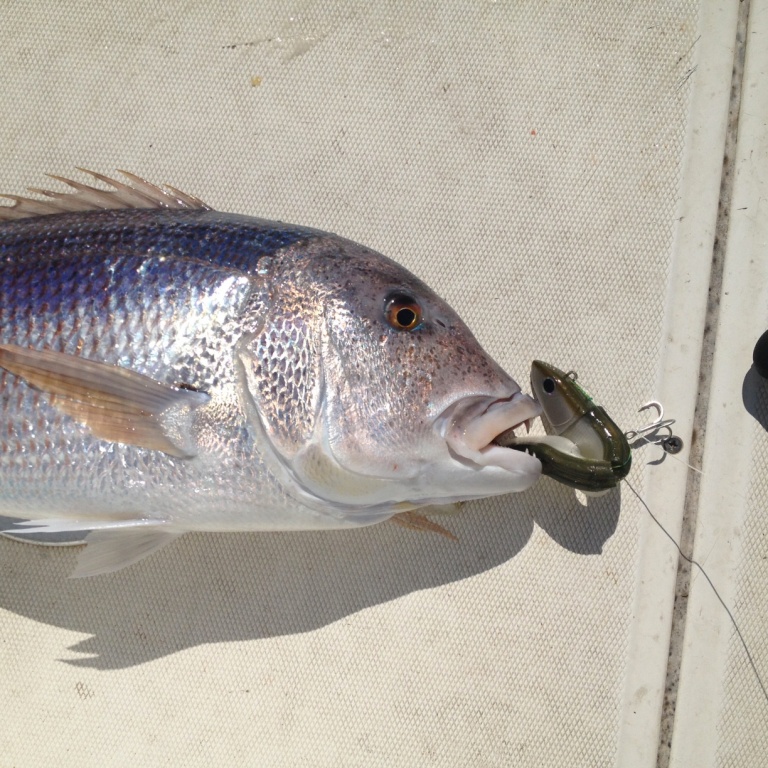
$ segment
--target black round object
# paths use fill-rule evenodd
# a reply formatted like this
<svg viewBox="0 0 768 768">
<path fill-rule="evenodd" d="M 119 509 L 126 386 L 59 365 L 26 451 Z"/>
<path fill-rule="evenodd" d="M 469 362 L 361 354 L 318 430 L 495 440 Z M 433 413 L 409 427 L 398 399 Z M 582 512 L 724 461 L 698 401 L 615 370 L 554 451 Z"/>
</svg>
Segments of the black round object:
<svg viewBox="0 0 768 768">
<path fill-rule="evenodd" d="M 766 331 L 758 340 L 754 348 L 753 355 L 753 363 L 758 373 L 764 378 L 768 378 L 768 331 Z"/>
<path fill-rule="evenodd" d="M 671 435 L 662 441 L 662 447 L 665 452 L 673 454 L 677 454 L 683 449 L 684 445 L 683 441 L 679 436 Z"/>
</svg>

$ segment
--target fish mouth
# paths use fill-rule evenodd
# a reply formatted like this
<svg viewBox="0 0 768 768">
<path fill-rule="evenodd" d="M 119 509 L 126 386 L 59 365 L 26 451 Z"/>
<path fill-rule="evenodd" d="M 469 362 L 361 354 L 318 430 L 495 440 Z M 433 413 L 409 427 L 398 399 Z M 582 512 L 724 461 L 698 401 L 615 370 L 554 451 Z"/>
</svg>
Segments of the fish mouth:
<svg viewBox="0 0 768 768">
<path fill-rule="evenodd" d="M 445 439 L 449 449 L 456 457 L 480 466 L 496 466 L 516 474 L 540 471 L 540 462 L 532 456 L 500 446 L 495 441 L 503 434 L 507 437 L 515 436 L 515 430 L 525 429 L 528 433 L 533 420 L 541 415 L 542 407 L 530 396 L 519 392 L 504 398 L 481 396 L 464 398 L 450 406 L 441 414 L 436 423 L 436 428 Z M 535 465 L 527 466 L 532 461 Z"/>
</svg>

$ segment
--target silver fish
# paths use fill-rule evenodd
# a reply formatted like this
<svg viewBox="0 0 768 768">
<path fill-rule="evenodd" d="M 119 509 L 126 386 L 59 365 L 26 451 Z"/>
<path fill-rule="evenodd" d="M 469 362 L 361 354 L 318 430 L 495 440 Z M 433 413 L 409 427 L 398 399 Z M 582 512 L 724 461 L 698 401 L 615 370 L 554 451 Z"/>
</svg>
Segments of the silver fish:
<svg viewBox="0 0 768 768">
<path fill-rule="evenodd" d="M 111 187 L 107 190 L 64 179 L 74 193 L 35 190 L 44 200 L 12 196 L 15 205 L 0 207 L 0 516 L 15 519 L 2 530 L 18 538 L 75 532 L 86 541 L 75 575 L 111 572 L 136 561 L 187 531 L 258 531 L 349 528 L 373 524 L 403 513 L 418 521 L 411 510 L 527 489 L 541 475 L 538 459 L 494 444 L 494 438 L 539 416 L 540 408 L 484 351 L 456 313 L 419 279 L 387 258 L 359 244 L 317 230 L 215 211 L 198 199 L 169 187 L 162 189 L 128 173 L 129 184 L 91 174 Z"/>
</svg>

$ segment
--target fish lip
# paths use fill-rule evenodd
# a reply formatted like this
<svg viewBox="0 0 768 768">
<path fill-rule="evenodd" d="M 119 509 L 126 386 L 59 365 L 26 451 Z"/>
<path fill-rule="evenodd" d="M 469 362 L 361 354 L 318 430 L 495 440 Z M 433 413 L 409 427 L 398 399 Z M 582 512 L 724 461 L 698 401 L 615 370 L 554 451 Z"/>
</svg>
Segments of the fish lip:
<svg viewBox="0 0 768 768">
<path fill-rule="evenodd" d="M 521 462 L 521 454 L 495 444 L 496 439 L 503 434 L 512 435 L 514 430 L 524 426 L 528 428 L 531 421 L 541 415 L 542 409 L 539 403 L 528 395 L 517 391 L 505 397 L 481 396 L 469 396 L 456 401 L 442 412 L 435 423 L 435 427 L 445 440 L 450 451 L 460 458 L 481 466 L 496 466 L 515 473 L 525 472 L 527 462 Z M 540 467 L 540 461 L 529 456 L 530 460 Z"/>
</svg>

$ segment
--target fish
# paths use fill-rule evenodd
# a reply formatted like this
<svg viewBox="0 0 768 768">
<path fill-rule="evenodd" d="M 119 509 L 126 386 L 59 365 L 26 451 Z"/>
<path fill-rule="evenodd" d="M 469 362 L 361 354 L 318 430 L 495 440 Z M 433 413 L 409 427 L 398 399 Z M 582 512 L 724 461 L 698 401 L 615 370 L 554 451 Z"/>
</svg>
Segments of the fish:
<svg viewBox="0 0 768 768">
<path fill-rule="evenodd" d="M 73 576 L 104 574 L 131 565 L 190 531 L 285 531 L 359 528 L 392 519 L 413 528 L 439 529 L 417 510 L 525 490 L 539 479 L 542 464 L 535 457 L 496 445 L 496 436 L 529 426 L 542 409 L 484 350 L 454 310 L 414 274 L 371 248 L 317 229 L 213 210 L 199 198 L 122 171 L 125 182 L 88 170 L 99 186 L 55 176 L 69 191 L 29 189 L 40 198 L 6 194 L 14 204 L 0 206 L 0 522 L 2 533 L 17 539 L 86 542 Z"/>
<path fill-rule="evenodd" d="M 497 437 L 496 444 L 517 450 L 529 452 L 541 461 L 543 474 L 565 485 L 592 495 L 600 495 L 615 487 L 628 475 L 631 468 L 631 449 L 627 438 L 602 406 L 596 405 L 591 395 L 577 383 L 575 372 L 567 373 L 553 365 L 534 359 L 531 368 L 531 390 L 543 410 L 541 419 L 547 432 L 546 436 L 516 435 L 514 429 Z"/>
</svg>

